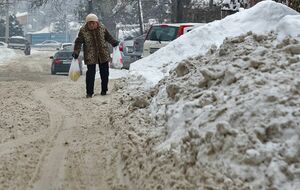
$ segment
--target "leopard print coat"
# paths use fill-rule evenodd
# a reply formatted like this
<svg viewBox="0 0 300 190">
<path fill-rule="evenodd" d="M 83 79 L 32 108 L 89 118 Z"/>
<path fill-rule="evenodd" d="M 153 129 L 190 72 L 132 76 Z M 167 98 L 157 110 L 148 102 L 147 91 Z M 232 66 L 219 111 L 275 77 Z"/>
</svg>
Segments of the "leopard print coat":
<svg viewBox="0 0 300 190">
<path fill-rule="evenodd" d="M 108 62 L 110 59 L 110 55 L 107 42 L 111 44 L 114 48 L 116 46 L 120 43 L 112 37 L 107 30 L 104 25 L 100 24 L 99 25 L 96 30 L 89 30 L 87 24 L 85 24 L 85 25 L 81 27 L 79 31 L 78 36 L 75 41 L 74 50 L 77 54 L 79 54 L 81 49 L 81 45 L 83 47 L 84 59 L 84 63 L 87 65 L 101 63 Z"/>
</svg>

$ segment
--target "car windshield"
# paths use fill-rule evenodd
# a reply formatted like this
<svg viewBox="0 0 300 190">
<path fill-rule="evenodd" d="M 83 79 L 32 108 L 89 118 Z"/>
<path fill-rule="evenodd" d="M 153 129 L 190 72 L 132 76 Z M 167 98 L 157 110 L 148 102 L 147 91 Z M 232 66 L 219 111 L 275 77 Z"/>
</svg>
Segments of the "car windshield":
<svg viewBox="0 0 300 190">
<path fill-rule="evenodd" d="M 55 55 L 55 57 L 60 58 L 72 58 L 72 51 L 60 51 L 62 52 L 57 52 Z"/>
<path fill-rule="evenodd" d="M 178 27 L 172 26 L 153 26 L 149 32 L 149 33 L 146 40 L 159 41 L 171 41 L 177 38 Z"/>
<path fill-rule="evenodd" d="M 67 50 L 72 51 L 74 49 L 73 45 L 68 45 L 70 46 L 65 46 L 64 45 L 63 50 Z"/>
</svg>

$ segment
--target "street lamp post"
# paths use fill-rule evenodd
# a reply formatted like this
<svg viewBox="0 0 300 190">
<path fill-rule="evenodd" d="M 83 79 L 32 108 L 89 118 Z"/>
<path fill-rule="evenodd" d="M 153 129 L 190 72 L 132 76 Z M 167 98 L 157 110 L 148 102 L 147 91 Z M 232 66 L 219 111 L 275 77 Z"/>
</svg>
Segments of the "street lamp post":
<svg viewBox="0 0 300 190">
<path fill-rule="evenodd" d="M 6 43 L 8 43 L 9 35 L 9 0 L 6 0 L 6 20 L 5 35 L 5 39 Z"/>
</svg>

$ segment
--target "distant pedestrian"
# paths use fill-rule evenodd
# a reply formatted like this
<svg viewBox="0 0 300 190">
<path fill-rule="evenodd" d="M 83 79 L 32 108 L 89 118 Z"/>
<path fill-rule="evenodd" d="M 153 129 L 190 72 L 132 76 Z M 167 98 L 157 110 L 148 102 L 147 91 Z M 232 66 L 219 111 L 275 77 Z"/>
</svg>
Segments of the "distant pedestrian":
<svg viewBox="0 0 300 190">
<path fill-rule="evenodd" d="M 103 24 L 99 22 L 98 17 L 94 14 L 89 14 L 86 18 L 86 22 L 84 26 L 81 27 L 79 31 L 78 36 L 75 41 L 75 44 L 73 54 L 73 56 L 76 60 L 78 57 L 83 44 L 84 62 L 87 66 L 86 79 L 86 97 L 91 98 L 94 93 L 94 86 L 96 70 L 96 65 L 100 65 L 99 66 L 101 81 L 101 95 L 106 95 L 108 89 L 109 71 L 109 66 L 110 54 L 108 48 L 107 42 L 111 44 L 113 47 L 118 46 L 119 42 L 112 37 L 106 28 Z"/>
</svg>

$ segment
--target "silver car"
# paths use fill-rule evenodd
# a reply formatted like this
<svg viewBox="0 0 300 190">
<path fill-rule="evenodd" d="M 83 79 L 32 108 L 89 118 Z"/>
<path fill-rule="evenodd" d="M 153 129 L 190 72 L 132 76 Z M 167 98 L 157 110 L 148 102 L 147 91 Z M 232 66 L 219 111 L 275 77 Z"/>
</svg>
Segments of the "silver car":
<svg viewBox="0 0 300 190">
<path fill-rule="evenodd" d="M 9 38 L 8 46 L 7 46 L 8 48 L 19 49 L 24 50 L 25 48 L 25 44 L 28 42 L 24 37 L 20 36 L 13 36 Z"/>
<path fill-rule="evenodd" d="M 43 42 L 39 44 L 35 44 L 34 47 L 39 49 L 40 50 L 56 50 L 60 48 L 61 47 L 61 43 L 54 40 L 47 40 L 43 41 Z"/>
<path fill-rule="evenodd" d="M 122 56 L 123 68 L 125 69 L 129 69 L 131 63 L 135 62 L 136 60 L 140 59 L 143 51 L 143 47 L 144 41 L 146 34 L 139 36 L 129 40 L 125 40 L 120 43 L 119 48 L 120 51 Z"/>
</svg>

